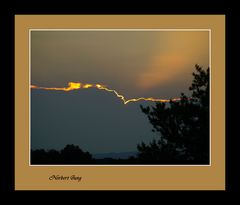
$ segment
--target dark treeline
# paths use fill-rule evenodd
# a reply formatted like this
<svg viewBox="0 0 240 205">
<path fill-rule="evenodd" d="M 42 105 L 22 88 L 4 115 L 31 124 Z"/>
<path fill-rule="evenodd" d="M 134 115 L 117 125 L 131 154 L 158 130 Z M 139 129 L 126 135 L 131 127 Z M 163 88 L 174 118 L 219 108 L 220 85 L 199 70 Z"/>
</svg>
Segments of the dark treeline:
<svg viewBox="0 0 240 205">
<path fill-rule="evenodd" d="M 88 152 L 83 152 L 78 146 L 72 145 L 66 145 L 65 148 L 59 151 L 53 149 L 46 151 L 43 149 L 31 150 L 31 164 L 86 164 L 84 163 L 88 164 L 92 162 L 92 155 Z"/>
<path fill-rule="evenodd" d="M 129 164 L 136 163 L 137 159 L 138 158 L 131 157 L 128 159 L 114 159 L 110 158 L 98 159 L 94 159 L 90 153 L 82 151 L 77 145 L 70 144 L 65 146 L 65 148 L 59 151 L 52 149 L 47 151 L 43 149 L 31 150 L 31 164 Z"/>
<path fill-rule="evenodd" d="M 59 151 L 53 150 L 46 151 L 42 149 L 40 150 L 31 150 L 31 164 L 208 164 L 209 162 L 209 78 L 209 68 L 205 70 L 198 65 L 194 65 L 196 70 L 193 74 L 193 80 L 189 89 L 192 93 L 190 97 L 188 97 L 182 93 L 180 101 L 171 101 L 167 107 L 165 103 L 158 103 L 154 106 L 148 107 L 141 107 L 142 112 L 147 115 L 149 121 L 153 127 L 152 131 L 159 136 L 157 140 L 152 140 L 149 144 L 141 143 L 137 145 L 138 152 L 137 157 L 130 157 L 127 159 L 114 159 L 110 158 L 100 159 L 94 159 L 89 152 L 83 152 L 78 146 L 72 145 L 68 145 L 63 149 Z"/>
</svg>

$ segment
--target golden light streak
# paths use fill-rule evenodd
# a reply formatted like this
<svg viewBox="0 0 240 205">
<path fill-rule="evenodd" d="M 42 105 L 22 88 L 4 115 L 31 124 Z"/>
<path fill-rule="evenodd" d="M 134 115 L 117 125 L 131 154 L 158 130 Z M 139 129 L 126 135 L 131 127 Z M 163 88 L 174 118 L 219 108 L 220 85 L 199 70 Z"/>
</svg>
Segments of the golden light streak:
<svg viewBox="0 0 240 205">
<path fill-rule="evenodd" d="M 178 101 L 182 99 L 181 98 L 167 99 L 159 99 L 150 97 L 146 98 L 142 97 L 139 98 L 127 99 L 122 95 L 120 94 L 115 90 L 107 88 L 105 85 L 99 84 L 85 84 L 77 82 L 69 82 L 68 85 L 68 87 L 39 87 L 41 86 L 31 85 L 32 90 L 33 89 L 50 90 L 66 91 L 64 92 L 66 92 L 74 90 L 83 89 L 94 88 L 99 90 L 103 90 L 108 92 L 112 92 L 116 96 L 125 104 L 132 102 L 143 101 L 162 102 Z"/>
</svg>

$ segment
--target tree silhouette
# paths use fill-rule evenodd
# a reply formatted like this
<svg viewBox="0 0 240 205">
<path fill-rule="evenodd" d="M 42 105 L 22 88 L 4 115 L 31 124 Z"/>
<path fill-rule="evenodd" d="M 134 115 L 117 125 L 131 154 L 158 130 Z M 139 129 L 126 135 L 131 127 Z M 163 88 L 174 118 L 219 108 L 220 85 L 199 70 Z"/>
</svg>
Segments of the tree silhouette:
<svg viewBox="0 0 240 205">
<path fill-rule="evenodd" d="M 141 106 L 142 112 L 146 114 L 153 127 L 152 131 L 157 133 L 159 137 L 158 141 L 154 140 L 148 145 L 142 143 L 137 146 L 139 152 L 138 156 L 140 163 L 180 164 L 205 164 L 209 163 L 209 67 L 207 70 L 203 70 L 199 65 L 195 65 L 196 70 L 193 74 L 194 79 L 193 79 L 192 84 L 188 89 L 193 92 L 190 98 L 182 93 L 180 101 L 170 101 L 168 106 L 164 103 L 156 103 L 156 106 L 148 107 L 150 106 L 145 107 Z"/>
<path fill-rule="evenodd" d="M 31 150 L 31 164 L 89 164 L 93 162 L 93 160 L 91 154 L 88 152 L 83 152 L 78 146 L 71 144 L 73 145 L 66 145 L 65 148 L 59 151 L 57 151 L 53 149 L 46 151 L 42 149 L 38 150 Z"/>
<path fill-rule="evenodd" d="M 73 145 L 68 145 L 62 150 L 61 151 L 61 155 L 62 159 L 65 164 L 72 164 L 85 163 L 89 163 L 92 159 L 92 157 L 89 152 L 83 152 L 79 147 L 72 144 Z"/>
</svg>

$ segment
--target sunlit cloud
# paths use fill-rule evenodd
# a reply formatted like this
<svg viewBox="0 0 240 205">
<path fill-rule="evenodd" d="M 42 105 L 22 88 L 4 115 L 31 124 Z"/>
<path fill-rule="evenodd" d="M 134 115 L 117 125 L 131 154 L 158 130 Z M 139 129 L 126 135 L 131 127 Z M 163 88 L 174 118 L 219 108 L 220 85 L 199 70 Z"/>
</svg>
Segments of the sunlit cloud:
<svg viewBox="0 0 240 205">
<path fill-rule="evenodd" d="M 193 71 L 192 69 L 196 63 L 200 64 L 204 66 L 208 66 L 209 60 L 209 36 L 208 32 L 168 32 L 164 37 L 165 42 L 156 43 L 156 53 L 149 59 L 149 63 L 145 70 L 138 74 L 136 80 L 136 85 L 141 89 L 146 90 L 151 89 L 164 84 L 173 83 L 184 75 L 189 74 Z"/>
<path fill-rule="evenodd" d="M 158 55 L 154 56 L 148 70 L 145 72 L 139 74 L 137 80 L 136 84 L 141 88 L 144 89 L 148 89 L 165 83 L 175 78 L 176 78 L 177 75 L 183 71 L 183 69 L 187 69 L 188 60 L 187 60 L 186 56 L 181 55 L 177 54 L 166 54 L 164 55 Z"/>
<path fill-rule="evenodd" d="M 186 88 L 189 84 L 191 79 L 191 73 L 195 64 L 197 63 L 203 66 L 208 66 L 208 51 L 209 47 L 208 42 L 209 37 L 208 32 L 170 31 L 144 32 L 84 32 L 80 31 L 68 32 L 40 32 L 36 31 L 32 33 L 31 52 L 31 83 L 48 87 L 61 86 L 70 81 L 77 82 L 95 82 L 104 83 L 124 94 L 128 98 L 145 96 L 149 96 L 149 90 L 156 90 L 150 94 L 156 97 L 160 97 L 158 91 L 168 84 L 177 85 L 182 89 Z M 177 93 L 171 89 L 168 94 L 174 97 Z M 188 77 L 188 81 L 184 80 Z M 89 87 L 89 85 L 84 86 Z"/>
</svg>

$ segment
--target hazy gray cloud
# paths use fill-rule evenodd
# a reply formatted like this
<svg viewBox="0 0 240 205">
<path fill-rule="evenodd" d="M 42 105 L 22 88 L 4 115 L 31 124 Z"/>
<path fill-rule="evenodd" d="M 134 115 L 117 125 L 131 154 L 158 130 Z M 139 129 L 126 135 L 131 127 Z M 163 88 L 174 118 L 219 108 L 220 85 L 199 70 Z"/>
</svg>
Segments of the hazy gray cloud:
<svg viewBox="0 0 240 205">
<path fill-rule="evenodd" d="M 70 81 L 89 83 L 102 83 L 123 93 L 129 98 L 142 95 L 146 95 L 152 89 L 159 88 L 170 81 L 174 84 L 176 78 L 182 78 L 187 72 L 191 74 L 195 63 L 208 65 L 208 32 L 122 32 L 118 32 L 102 31 L 98 32 L 80 31 L 33 31 L 31 40 L 32 56 L 31 68 L 32 74 L 32 84 L 36 84 L 42 86 L 64 86 Z M 188 86 L 190 79 L 183 79 L 182 88 Z"/>
</svg>

